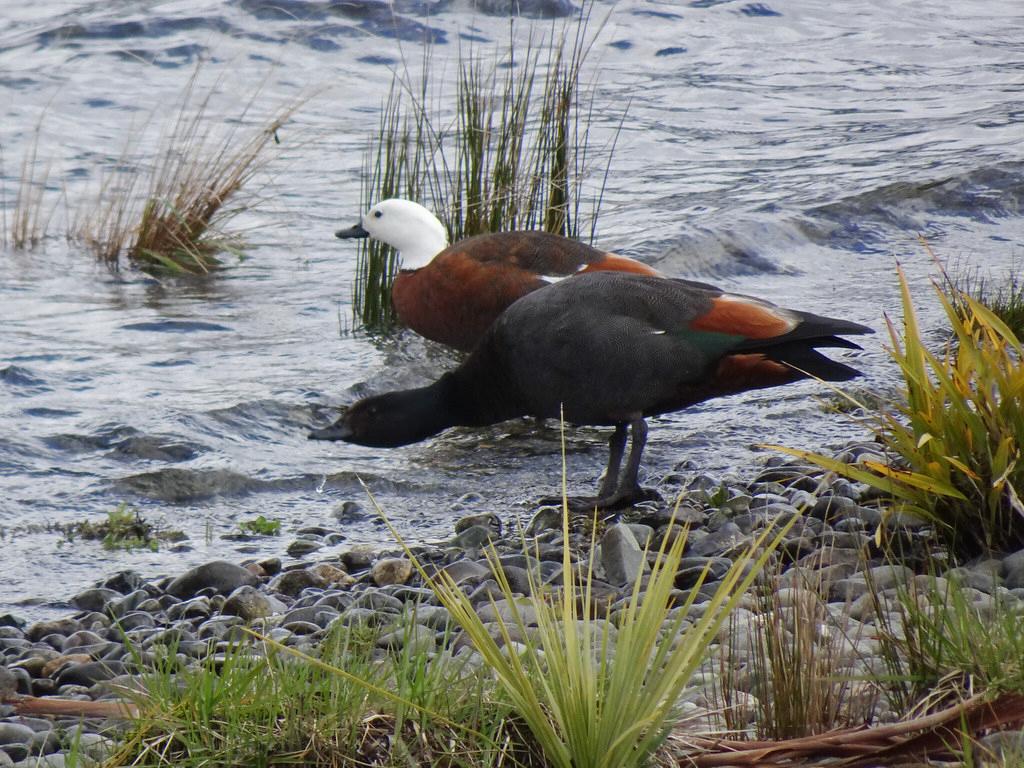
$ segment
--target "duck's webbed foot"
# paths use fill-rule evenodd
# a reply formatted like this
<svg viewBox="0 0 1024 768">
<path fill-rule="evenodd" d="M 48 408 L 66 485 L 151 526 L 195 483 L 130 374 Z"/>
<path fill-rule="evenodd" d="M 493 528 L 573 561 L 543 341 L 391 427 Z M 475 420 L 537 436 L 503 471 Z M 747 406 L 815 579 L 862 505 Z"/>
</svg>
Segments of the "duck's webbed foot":
<svg viewBox="0 0 1024 768">
<path fill-rule="evenodd" d="M 594 496 L 572 496 L 565 499 L 569 512 L 575 514 L 588 514 L 593 513 L 595 509 L 601 512 L 611 512 L 623 510 L 638 503 L 649 501 L 664 501 L 655 489 L 637 487 L 627 492 L 623 491 L 617 491 L 608 497 Z M 537 506 L 561 506 L 563 502 L 563 497 L 552 496 L 539 498 Z"/>
</svg>

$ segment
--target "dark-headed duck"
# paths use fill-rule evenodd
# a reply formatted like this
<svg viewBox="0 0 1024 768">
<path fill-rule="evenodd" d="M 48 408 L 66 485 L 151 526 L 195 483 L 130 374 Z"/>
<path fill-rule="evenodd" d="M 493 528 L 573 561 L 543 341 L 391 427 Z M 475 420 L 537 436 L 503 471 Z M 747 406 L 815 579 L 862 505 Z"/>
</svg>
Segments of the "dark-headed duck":
<svg viewBox="0 0 1024 768">
<path fill-rule="evenodd" d="M 413 201 L 389 198 L 376 204 L 363 215 L 359 224 L 335 233 L 341 239 L 370 237 L 393 246 L 399 253 L 401 269 L 392 286 L 392 300 L 399 321 L 422 336 L 463 351 L 470 351 L 501 312 L 522 296 L 562 278 L 595 271 L 620 271 L 657 276 L 661 273 L 643 263 L 597 249 L 572 239 L 539 231 L 515 231 L 481 235 L 465 239 L 449 246 L 445 228 L 430 211 Z"/>
<path fill-rule="evenodd" d="M 488 329 L 480 343 L 461 364 L 429 386 L 379 395 L 357 401 L 334 425 L 311 432 L 311 439 L 338 440 L 375 447 L 393 447 L 420 441 L 453 426 L 483 426 L 522 416 L 565 419 L 574 424 L 613 426 L 608 465 L 594 504 L 612 510 L 646 497 L 637 477 L 647 433 L 645 417 L 683 409 L 709 398 L 789 383 L 811 376 L 830 381 L 844 381 L 860 374 L 853 368 L 822 355 L 816 347 L 860 348 L 839 336 L 874 332 L 859 323 L 781 308 L 766 301 L 684 281 L 608 272 L 586 274 L 545 287 L 517 301 Z M 633 438 L 624 471 L 619 475 L 629 427 Z"/>
</svg>

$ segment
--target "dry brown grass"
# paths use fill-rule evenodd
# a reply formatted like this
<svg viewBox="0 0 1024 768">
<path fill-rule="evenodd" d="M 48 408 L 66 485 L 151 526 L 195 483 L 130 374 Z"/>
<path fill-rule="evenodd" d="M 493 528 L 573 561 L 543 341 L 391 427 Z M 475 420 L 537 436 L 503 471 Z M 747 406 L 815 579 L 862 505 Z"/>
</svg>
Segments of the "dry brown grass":
<svg viewBox="0 0 1024 768">
<path fill-rule="evenodd" d="M 18 184 L 12 206 L 8 209 L 5 185 L 0 191 L 0 245 L 17 250 L 29 250 L 39 245 L 46 236 L 55 208 L 46 209 L 45 204 L 46 189 L 50 174 L 51 164 L 50 160 L 40 163 L 38 156 L 42 119 L 35 129 L 33 141 L 23 153 Z"/>
<path fill-rule="evenodd" d="M 261 119 L 252 119 L 258 91 L 226 129 L 223 120 L 211 118 L 211 101 L 219 83 L 202 95 L 198 94 L 198 71 L 185 87 L 176 112 L 166 131 L 153 166 L 145 166 L 131 159 L 141 138 L 137 135 L 130 136 L 114 173 L 104 178 L 93 205 L 78 217 L 70 236 L 86 244 L 102 260 L 117 267 L 123 258 L 143 269 L 175 273 L 206 273 L 220 264 L 220 253 L 237 251 L 242 241 L 225 227 L 230 220 L 254 206 L 258 200 L 246 187 L 269 160 L 268 150 L 277 140 L 277 132 L 300 104 L 294 102 Z"/>
</svg>

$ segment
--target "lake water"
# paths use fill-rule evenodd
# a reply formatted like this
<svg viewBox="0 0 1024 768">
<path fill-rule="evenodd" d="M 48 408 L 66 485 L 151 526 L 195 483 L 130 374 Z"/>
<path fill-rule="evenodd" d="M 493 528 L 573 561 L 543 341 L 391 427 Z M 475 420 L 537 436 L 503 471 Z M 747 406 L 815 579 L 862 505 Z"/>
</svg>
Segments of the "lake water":
<svg viewBox="0 0 1024 768">
<path fill-rule="evenodd" d="M 445 536 L 455 518 L 472 510 L 526 517 L 533 501 L 560 488 L 559 433 L 525 422 L 482 430 L 456 430 L 421 444 L 391 451 L 306 441 L 306 430 L 360 395 L 428 381 L 452 362 L 409 334 L 381 342 L 352 329 L 350 301 L 355 251 L 332 232 L 357 220 L 364 153 L 396 67 L 418 68 L 428 38 L 437 80 L 451 74 L 459 46 L 505 51 L 510 25 L 509 2 L 191 0 L 18 3 L 0 0 L 0 135 L 4 208 L 9 215 L 25 152 L 36 144 L 39 165 L 48 164 L 49 236 L 33 251 L 0 250 L 0 610 L 42 615 L 106 572 L 131 567 L 151 577 L 210 559 L 278 553 L 299 527 L 322 524 L 344 532 L 346 543 L 387 541 L 360 484 L 364 481 L 407 538 Z M 590 27 L 597 35 L 584 78 L 594 83 L 593 133 L 600 147 L 622 122 L 597 231 L 598 244 L 650 262 L 667 273 L 703 278 L 780 303 L 884 328 L 883 312 L 897 312 L 894 265 L 903 262 L 924 302 L 934 266 L 918 235 L 941 257 L 1001 279 L 1021 263 L 1024 225 L 1024 6 L 1011 2 L 745 1 L 596 3 Z M 129 268 L 114 273 L 64 235 L 123 157 L 129 136 L 140 137 L 131 156 L 150 158 L 164 124 L 200 60 L 199 91 L 215 88 L 209 119 L 229 125 L 257 92 L 252 118 L 306 98 L 273 147 L 273 163 L 255 182 L 264 205 L 236 220 L 249 241 L 244 260 L 205 280 L 157 280 Z M 761 441 L 824 449 L 861 435 L 860 428 L 821 409 L 822 387 L 810 383 L 722 400 L 653 421 L 644 470 L 654 484 L 687 459 L 693 472 L 752 474 L 764 456 Z M 51 524 L 101 518 L 124 501 L 151 521 L 188 533 L 188 545 L 151 552 L 105 552 L 97 543 L 66 542 Z M 591 491 L 607 457 L 603 431 L 581 429 L 568 434 L 570 492 Z M 890 388 L 895 377 L 878 334 L 847 359 L 865 371 L 868 386 Z M 549 34 L 566 2 L 536 0 L 514 24 L 519 34 Z M 229 538 L 241 522 L 260 514 L 282 521 L 284 536 L 245 542 Z M 924 320 L 939 339 L 940 317 L 927 305 Z"/>
</svg>

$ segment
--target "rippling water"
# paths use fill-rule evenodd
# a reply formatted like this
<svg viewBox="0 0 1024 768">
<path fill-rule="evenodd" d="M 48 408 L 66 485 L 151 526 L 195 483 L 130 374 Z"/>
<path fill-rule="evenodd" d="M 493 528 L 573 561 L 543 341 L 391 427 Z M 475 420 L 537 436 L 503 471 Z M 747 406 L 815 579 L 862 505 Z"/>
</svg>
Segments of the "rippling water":
<svg viewBox="0 0 1024 768">
<path fill-rule="evenodd" d="M 363 150 L 396 65 L 419 62 L 424 41 L 432 41 L 435 70 L 449 73 L 459 45 L 500 45 L 508 38 L 510 1 L 421 0 L 322 2 L 296 0 L 43 2 L 0 8 L 0 135 L 5 208 L 11 204 L 23 157 L 39 125 L 38 158 L 51 162 L 52 236 L 33 252 L 0 251 L 0 526 L 4 533 L 0 605 L 24 613 L 45 611 L 103 573 L 126 566 L 154 575 L 217 556 L 279 552 L 281 541 L 240 542 L 222 537 L 259 513 L 282 520 L 286 533 L 314 523 L 340 526 L 351 542 L 385 540 L 371 515 L 338 508 L 349 499 L 368 507 L 360 478 L 412 539 L 447 533 L 454 517 L 472 509 L 526 515 L 531 499 L 559 488 L 558 433 L 525 423 L 486 430 L 457 430 L 422 444 L 392 451 L 307 442 L 304 431 L 359 395 L 428 380 L 449 363 L 445 355 L 407 335 L 383 343 L 349 331 L 354 250 L 331 237 L 336 226 L 356 221 Z M 654 263 L 665 272 L 710 278 L 728 287 L 882 328 L 882 312 L 896 309 L 893 264 L 903 261 L 921 289 L 934 268 L 916 236 L 923 233 L 939 255 L 999 276 L 1020 265 L 1024 232 L 1024 11 L 1013 3 L 846 2 L 665 2 L 597 3 L 594 19 L 607 18 L 588 62 L 595 85 L 594 131 L 599 144 L 611 136 L 626 109 L 598 231 L 600 244 Z M 112 273 L 60 234 L 124 152 L 125 139 L 168 111 L 201 59 L 204 88 L 220 82 L 212 114 L 232 120 L 255 91 L 268 111 L 304 96 L 309 99 L 280 134 L 281 144 L 260 189 L 267 204 L 239 220 L 249 233 L 246 259 L 209 281 L 159 281 L 129 270 Z M 654 482 L 687 458 L 699 470 L 750 472 L 761 440 L 813 447 L 833 446 L 858 433 L 840 417 L 824 415 L 808 384 L 732 398 L 654 421 L 645 469 Z M 110 553 L 46 530 L 47 524 L 99 517 L 123 501 L 191 537 L 186 547 L 154 553 Z M 605 460 L 604 435 L 596 429 L 569 435 L 570 488 L 591 489 Z M 545 32 L 570 6 L 560 0 L 524 1 L 517 29 Z M 894 376 L 877 337 L 855 359 L 873 385 L 885 387 Z"/>
</svg>

